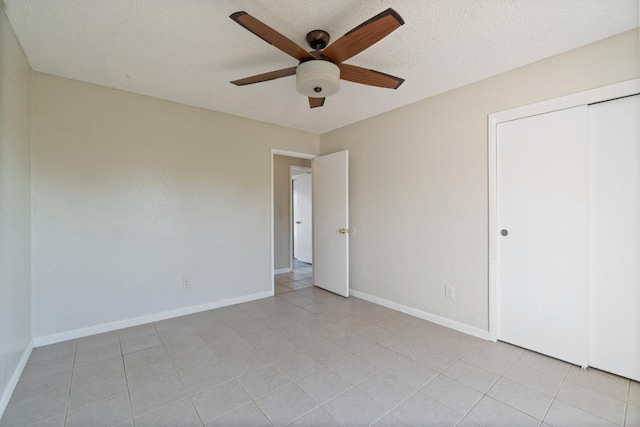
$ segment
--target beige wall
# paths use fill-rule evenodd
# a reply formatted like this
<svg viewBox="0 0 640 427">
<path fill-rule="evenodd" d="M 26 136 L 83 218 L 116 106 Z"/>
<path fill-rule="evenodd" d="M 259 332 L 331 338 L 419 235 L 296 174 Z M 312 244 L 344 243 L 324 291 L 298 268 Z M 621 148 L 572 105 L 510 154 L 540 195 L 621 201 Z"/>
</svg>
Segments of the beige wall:
<svg viewBox="0 0 640 427">
<path fill-rule="evenodd" d="M 0 417 L 3 412 L 17 378 L 16 374 L 22 357 L 28 349 L 31 338 L 31 240 L 30 228 L 31 214 L 30 191 L 30 87 L 31 69 L 4 12 L 0 10 Z"/>
<path fill-rule="evenodd" d="M 274 160 L 274 267 L 275 270 L 290 268 L 291 254 L 290 240 L 291 238 L 291 221 L 290 217 L 291 211 L 291 201 L 290 190 L 291 186 L 290 175 L 290 166 L 294 166 L 311 167 L 311 160 L 278 155 L 274 155 Z"/>
<path fill-rule="evenodd" d="M 66 332 L 121 321 L 161 313 L 179 314 L 181 309 L 271 292 L 271 149 L 278 149 L 314 154 L 318 151 L 319 137 L 312 134 L 34 72 L 32 83 L 33 304 L 35 337 L 64 338 Z M 182 289 L 183 279 L 189 280 L 190 289 Z"/>
<path fill-rule="evenodd" d="M 422 101 L 323 135 L 321 141 L 321 154 L 350 149 L 350 223 L 357 231 L 351 238 L 351 287 L 355 290 L 458 322 L 486 332 L 488 325 L 488 221 L 487 116 L 491 113 L 639 77 L 639 34 L 635 30 Z M 455 299 L 444 298 L 445 283 L 455 285 Z"/>
</svg>

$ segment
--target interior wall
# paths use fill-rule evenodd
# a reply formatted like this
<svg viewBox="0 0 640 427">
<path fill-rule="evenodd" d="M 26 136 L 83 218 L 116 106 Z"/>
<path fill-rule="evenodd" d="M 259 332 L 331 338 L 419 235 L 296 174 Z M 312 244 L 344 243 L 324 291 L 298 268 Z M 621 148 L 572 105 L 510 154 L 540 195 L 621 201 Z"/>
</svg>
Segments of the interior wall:
<svg viewBox="0 0 640 427">
<path fill-rule="evenodd" d="M 35 338 L 209 303 L 271 292 L 271 148 L 314 154 L 318 151 L 319 137 L 313 134 L 34 72 L 32 83 L 32 194 L 33 222 L 33 329 Z M 183 289 L 183 281 L 188 280 L 189 288 Z"/>
<path fill-rule="evenodd" d="M 31 233 L 30 229 L 31 213 L 30 190 L 30 89 L 31 69 L 7 19 L 4 11 L 0 11 L 0 416 L 3 411 L 21 368 L 20 364 L 29 353 L 31 338 Z"/>
<path fill-rule="evenodd" d="M 635 78 L 640 77 L 639 34 L 637 29 L 416 103 L 322 135 L 320 145 L 322 154 L 346 149 L 350 151 L 350 223 L 358 231 L 351 236 L 350 279 L 352 288 L 363 293 L 461 323 L 483 331 L 488 331 L 488 215 L 487 116 L 491 113 Z M 454 298 L 445 298 L 445 284 L 455 286 Z M 409 90 L 409 81 L 398 90 Z"/>
<path fill-rule="evenodd" d="M 290 251 L 291 229 L 291 202 L 290 189 L 291 185 L 290 174 L 290 166 L 311 167 L 311 160 L 279 155 L 274 155 L 274 233 L 274 270 L 291 268 L 291 255 Z"/>
</svg>

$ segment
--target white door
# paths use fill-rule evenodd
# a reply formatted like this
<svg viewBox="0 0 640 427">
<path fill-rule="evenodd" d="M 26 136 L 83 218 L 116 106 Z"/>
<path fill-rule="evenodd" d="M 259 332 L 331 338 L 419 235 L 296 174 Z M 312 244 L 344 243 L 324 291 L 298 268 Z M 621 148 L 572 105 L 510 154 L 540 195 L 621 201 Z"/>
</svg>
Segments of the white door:
<svg viewBox="0 0 640 427">
<path fill-rule="evenodd" d="M 349 227 L 348 216 L 348 151 L 343 151 L 319 157 L 313 158 L 313 234 L 313 284 L 317 286 L 345 297 L 349 296 L 349 238 L 348 231 Z"/>
<path fill-rule="evenodd" d="M 590 218 L 590 271 L 591 275 L 590 298 L 590 342 L 589 365 L 640 381 L 640 95 L 591 105 L 589 109 L 589 140 L 591 153 Z"/>
<path fill-rule="evenodd" d="M 293 224 L 293 255 L 297 260 L 308 263 L 312 263 L 312 180 L 310 172 L 293 176 Z"/>
<path fill-rule="evenodd" d="M 497 269 L 498 339 L 583 366 L 587 366 L 588 350 L 587 336 L 588 330 L 588 170 L 587 107 L 583 106 L 498 124 L 497 130 L 497 222 L 498 226 Z"/>
</svg>

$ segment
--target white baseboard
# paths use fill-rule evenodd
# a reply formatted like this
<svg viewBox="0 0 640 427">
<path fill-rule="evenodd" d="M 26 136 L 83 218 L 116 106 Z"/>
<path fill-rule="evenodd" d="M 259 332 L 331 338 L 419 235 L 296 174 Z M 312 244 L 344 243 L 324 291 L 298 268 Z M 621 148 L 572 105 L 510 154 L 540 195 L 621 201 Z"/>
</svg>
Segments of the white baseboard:
<svg viewBox="0 0 640 427">
<path fill-rule="evenodd" d="M 274 275 L 288 273 L 292 271 L 292 269 L 290 268 L 281 268 L 283 269 L 278 269 L 274 270 Z"/>
<path fill-rule="evenodd" d="M 36 337 L 33 340 L 33 346 L 38 347 L 97 334 L 153 322 L 195 313 L 261 299 L 273 296 L 273 290 L 227 299 L 186 307 L 139 317 L 127 319 L 59 333 Z"/>
<path fill-rule="evenodd" d="M 482 339 L 489 340 L 489 331 L 477 328 L 440 316 L 421 310 L 370 295 L 356 290 L 350 289 L 350 294 L 355 297 L 389 308 L 417 317 L 448 328 L 474 336 Z"/>
<path fill-rule="evenodd" d="M 14 390 L 25 367 L 34 346 L 33 344 L 33 340 L 31 340 L 24 351 L 22 356 L 6 388 L 2 394 L 2 398 L 0 400 L 0 419 L 1 419 L 8 404 Z"/>
</svg>

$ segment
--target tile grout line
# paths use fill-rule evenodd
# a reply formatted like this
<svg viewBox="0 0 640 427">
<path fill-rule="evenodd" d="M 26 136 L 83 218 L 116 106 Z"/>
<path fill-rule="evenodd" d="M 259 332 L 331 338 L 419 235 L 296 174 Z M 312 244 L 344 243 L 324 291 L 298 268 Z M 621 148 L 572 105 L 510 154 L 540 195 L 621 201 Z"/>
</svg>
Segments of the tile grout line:
<svg viewBox="0 0 640 427">
<path fill-rule="evenodd" d="M 569 363 L 570 367 L 566 374 L 563 378 L 563 380 L 556 394 L 557 395 L 565 382 L 577 387 L 584 389 L 588 391 L 598 393 L 596 394 L 601 394 L 605 397 L 612 399 L 616 401 L 625 403 L 624 409 L 625 417 L 623 417 L 623 424 L 618 424 L 618 423 L 593 412 L 591 410 L 579 407 L 573 404 L 560 399 L 554 396 L 554 401 L 557 400 L 572 407 L 580 410 L 590 414 L 591 415 L 617 425 L 621 426 L 625 426 L 626 418 L 626 414 L 629 406 L 628 402 L 620 400 L 612 396 L 605 394 L 599 392 L 599 391 L 587 386 L 582 385 L 571 381 L 568 377 L 570 372 L 572 368 L 583 370 L 579 365 L 570 364 Z M 629 386 L 631 381 L 631 380 L 627 378 L 623 378 L 629 381 Z M 599 371 L 597 368 L 589 368 Z M 586 369 L 583 371 L 587 371 Z"/>
<path fill-rule="evenodd" d="M 628 383 L 627 388 L 627 394 L 625 403 L 625 407 L 623 419 L 623 426 L 626 426 L 627 422 L 628 413 L 629 411 L 631 387 L 631 379 Z"/>
<path fill-rule="evenodd" d="M 320 361 L 316 359 L 311 355 L 310 356 L 306 351 L 302 352 L 309 357 L 314 360 L 321 366 L 345 381 L 350 384 L 350 387 L 334 396 L 326 402 L 323 405 L 335 399 L 353 389 L 357 388 L 357 384 L 353 384 L 340 376 L 338 373 L 333 370 L 328 366 Z M 317 406 L 309 411 L 301 415 L 297 418 L 289 423 L 290 424 L 303 417 L 309 413 L 319 408 L 324 410 L 322 405 L 317 404 L 314 399 L 310 396 L 295 383 L 297 382 L 291 382 L 297 387 L 314 402 Z M 384 371 L 384 369 L 374 373 L 365 378 L 358 383 L 359 384 L 364 382 L 378 374 Z M 297 380 L 300 381 L 313 375 L 319 371 L 316 371 Z M 359 357 L 354 353 L 352 353 L 347 350 L 343 348 L 343 350 L 348 351 L 350 356 Z M 375 401 L 375 400 L 365 392 L 359 389 L 358 390 L 360 391 Z M 295 305 L 303 309 L 305 308 L 292 302 L 286 301 Z M 314 302 L 325 305 L 323 302 L 314 300 Z M 382 417 L 386 415 L 389 411 L 388 411 L 382 415 Z M 378 343 L 372 342 L 372 344 L 380 344 Z M 373 421 L 374 423 L 379 420 L 378 419 Z M 298 289 L 292 289 L 294 292 Z M 332 339 L 328 341 L 333 343 Z M 326 306 L 330 309 L 332 307 Z M 394 350 L 388 349 L 392 352 Z M 330 414 L 328 415 L 334 419 Z M 334 323 L 333 321 L 328 323 Z M 313 312 L 312 312 L 314 314 L 318 314 Z M 402 403 L 401 401 L 398 405 Z M 342 348 L 341 346 L 338 347 Z M 355 332 L 349 332 L 354 333 Z"/>
<path fill-rule="evenodd" d="M 202 426 L 204 426 L 205 423 L 201 415 L 192 399 L 192 395 L 185 385 L 181 374 L 175 365 L 173 358 L 166 349 L 166 346 L 164 345 L 164 341 L 159 333 L 156 328 L 161 341 L 170 360 L 172 365 L 176 371 L 177 374 L 187 394 L 187 396 L 197 415 L 199 419 Z M 202 340 L 200 334 L 191 323 L 186 315 L 185 317 L 186 322 L 195 330 L 197 336 Z M 209 389 L 205 389 L 200 392 L 204 391 Z M 218 359 L 216 356 L 216 362 Z M 198 367 L 193 369 L 199 369 Z M 223 322 L 225 321 L 221 319 Z M 209 347 L 207 344 L 207 348 Z M 154 325 L 155 328 L 155 322 Z M 189 370 L 186 371 L 189 372 Z"/>
<path fill-rule="evenodd" d="M 499 374 L 497 379 L 489 386 L 485 392 L 481 392 L 482 396 L 477 402 L 468 409 L 461 419 L 456 425 L 460 424 L 473 410 L 480 402 L 484 397 L 488 397 L 493 399 L 493 397 L 488 395 L 488 393 L 493 387 L 503 376 L 506 371 L 509 370 L 524 353 L 524 350 L 519 356 L 515 358 L 507 368 L 500 374 Z M 463 359 L 462 358 L 478 347 L 482 341 L 480 341 L 460 356 L 457 360 L 442 371 L 439 375 L 444 375 L 449 378 L 455 381 L 460 382 L 456 379 L 448 376 L 444 372 L 459 361 L 467 363 L 478 368 L 486 370 L 489 372 L 494 373 L 487 369 L 476 365 Z M 504 402 L 498 401 L 528 416 L 531 416 L 525 413 L 517 408 L 515 408 Z M 475 390 L 473 387 L 467 386 L 473 390 Z M 452 407 L 451 409 L 455 411 Z M 460 383 L 464 385 L 466 384 Z"/>
<path fill-rule="evenodd" d="M 218 419 L 226 415 L 231 412 L 248 405 L 252 403 L 268 421 L 272 424 L 268 417 L 259 406 L 256 401 L 262 398 L 271 393 L 281 390 L 286 387 L 292 384 L 296 384 L 292 381 L 286 384 L 260 396 L 256 400 L 251 396 L 242 384 L 236 382 L 237 384 L 247 395 L 250 398 L 251 402 L 241 406 L 217 417 L 214 420 Z M 250 375 L 253 372 L 251 372 L 244 375 Z M 233 376 L 234 382 L 237 377 Z M 274 365 L 273 369 L 277 369 Z M 260 368 L 257 370 L 264 369 L 265 368 Z M 266 367 L 273 365 L 271 364 Z M 286 377 L 291 380 L 288 376 Z M 253 371 L 254 372 L 258 371 Z"/>
<path fill-rule="evenodd" d="M 353 389 L 356 388 L 370 398 L 375 401 L 377 400 L 364 391 L 357 387 L 358 385 L 363 383 L 381 373 L 385 372 L 389 367 L 384 368 L 376 367 L 382 370 L 373 373 L 356 384 L 352 384 L 350 388 L 332 397 L 329 401 L 333 400 Z M 407 400 L 419 392 L 421 388 L 417 388 L 416 391 L 411 394 L 388 410 L 370 424 L 371 426 L 392 412 L 396 408 L 403 404 Z M 398 354 L 403 357 L 392 364 L 392 365 L 401 361 L 401 360 L 408 359 L 408 356 L 400 354 L 379 342 L 371 341 L 365 337 L 361 337 L 375 345 L 380 345 L 386 349 Z M 363 327 L 375 326 L 393 333 L 392 337 L 400 334 L 396 331 L 394 331 L 377 324 L 386 319 L 384 319 L 377 322 L 368 322 L 369 324 Z M 322 366 L 340 377 L 340 375 L 329 367 L 317 360 L 313 358 L 314 357 L 305 353 L 310 357 L 315 360 Z M 428 345 L 425 342 L 409 354 L 413 354 Z M 355 353 L 349 352 L 351 356 L 361 358 Z M 360 328 L 344 335 L 355 333 L 357 334 L 357 330 L 362 329 Z M 323 304 L 320 300 L 315 302 Z M 398 381 L 402 381 L 398 377 Z M 322 404 L 318 407 L 322 408 Z M 309 376 L 313 375 L 313 373 L 308 375 Z M 410 324 L 406 325 L 410 327 Z M 343 350 L 347 351 L 349 350 L 343 349 Z M 334 341 L 328 340 L 332 342 Z"/>
<path fill-rule="evenodd" d="M 455 381 L 460 382 L 456 379 L 448 376 L 444 372 L 454 365 L 459 361 L 463 361 L 463 362 L 469 363 L 474 366 L 477 366 L 469 362 L 464 361 L 462 357 L 469 353 L 481 343 L 479 342 L 463 354 L 454 362 L 447 367 L 441 372 L 434 379 L 438 377 L 439 375 L 443 375 Z M 463 416 L 456 425 L 459 425 L 471 412 L 487 394 L 487 393 L 499 379 L 495 381 L 491 384 L 487 391 L 482 393 L 482 397 L 463 414 Z M 471 386 L 467 386 L 468 387 L 474 390 Z M 466 386 L 467 384 L 460 383 L 462 384 Z M 429 383 L 434 380 L 432 379 Z M 485 368 L 477 367 L 483 369 Z M 437 399 L 433 399 L 437 401 Z"/>
<path fill-rule="evenodd" d="M 527 351 L 531 351 L 525 348 L 519 347 L 523 350 L 519 356 L 509 365 L 509 367 L 502 372 L 499 377 L 491 386 L 484 395 L 483 397 L 486 396 L 496 400 L 538 421 L 541 427 L 552 405 L 555 400 L 555 395 L 558 393 L 561 386 L 569 372 L 570 368 L 566 372 L 560 385 L 552 397 L 551 395 L 551 400 L 546 409 L 544 415 L 543 413 L 542 419 L 538 419 L 531 415 L 513 406 L 506 402 L 497 399 L 487 394 L 491 389 L 499 380 L 503 378 L 509 381 L 514 382 L 526 388 L 535 391 L 539 391 L 526 385 L 510 379 L 503 375 L 520 359 L 525 355 Z"/>
<path fill-rule="evenodd" d="M 239 378 L 225 368 L 224 369 L 228 371 L 231 377 L 231 379 L 210 387 L 206 389 L 201 391 L 202 392 L 210 389 L 218 385 L 228 382 L 232 381 L 245 392 L 251 401 L 251 402 L 247 403 L 236 408 L 234 408 L 209 421 L 213 421 L 219 419 L 231 413 L 232 412 L 250 404 L 250 403 L 254 404 L 263 416 L 268 420 L 270 424 L 272 424 L 269 419 L 256 402 L 256 400 L 251 397 L 247 391 L 242 385 L 243 384 L 238 383 L 237 378 Z M 231 328 L 237 334 L 230 324 L 223 319 L 216 316 L 216 318 L 220 319 L 227 327 Z M 289 383 L 270 392 L 274 392 L 282 389 L 290 384 L 294 384 L 293 381 Z M 253 318 L 250 314 L 238 307 L 238 308 L 257 321 L 262 322 L 257 319 Z M 203 425 L 205 424 L 196 408 L 196 411 Z M 199 332 L 194 328 L 199 338 L 202 339 Z M 260 351 L 254 347 L 250 344 L 249 344 L 253 349 L 253 351 Z M 187 389 L 187 393 L 191 401 L 191 394 Z M 193 327 L 192 323 L 186 318 L 187 323 L 188 323 Z M 265 396 L 270 393 L 268 393 L 258 398 L 259 399 Z M 178 373 L 178 374 L 182 381 L 182 376 Z M 267 367 L 272 364 L 271 362 Z M 275 366 L 274 369 L 278 369 Z M 252 372 L 245 374 L 246 375 Z M 195 406 L 192 402 L 195 409 Z M 258 369 L 264 369 L 260 368 Z M 204 365 L 207 366 L 209 365 Z"/>
<path fill-rule="evenodd" d="M 474 349 L 480 343 L 478 342 L 449 365 L 435 376 L 428 381 L 407 397 L 393 407 L 372 423 L 372 425 L 379 421 L 412 397 L 421 392 L 421 389 L 433 381 L 441 375 L 444 375 L 444 372 L 456 363 L 462 360 L 462 357 Z M 413 351 L 396 362 L 397 363 L 403 360 L 412 360 L 408 356 L 415 353 L 428 346 L 428 343 L 425 343 Z M 460 414 L 460 413 L 434 398 L 424 395 L 430 398 L 441 404 L 454 412 Z M 465 414 L 461 414 L 462 416 L 460 420 L 455 424 L 457 425 L 462 422 L 471 409 Z M 383 372 L 390 367 L 386 367 L 382 372 Z M 397 335 L 400 335 L 396 332 L 393 332 Z M 398 378 L 399 381 L 403 382 L 402 380 Z M 372 377 L 378 374 L 373 374 Z M 451 378 L 455 381 L 458 380 Z M 364 393 L 368 395 L 365 391 Z"/>
<path fill-rule="evenodd" d="M 394 410 L 400 406 L 412 397 L 421 392 L 421 388 L 427 385 L 441 374 L 441 371 L 434 377 L 428 381 L 420 387 L 419 387 L 412 393 L 404 399 L 399 402 L 380 416 L 380 417 L 373 421 L 370 425 L 370 427 L 388 415 Z M 402 355 L 403 357 L 380 371 L 371 375 L 359 383 L 359 385 L 371 378 L 380 373 L 384 372 L 391 366 L 398 363 L 403 360 L 412 360 L 408 356 L 415 353 L 419 351 L 423 348 L 427 346 L 426 342 L 408 355 Z M 375 401 L 375 399 L 366 392 L 359 389 L 361 391 L 371 398 Z M 453 408 L 450 408 L 444 404 L 442 405 L 456 412 Z M 405 383 L 399 377 L 398 381 Z M 395 335 L 400 335 L 396 332 L 394 332 Z M 463 416 L 460 421 L 464 418 L 464 414 Z M 392 352 L 394 350 L 388 349 Z M 384 329 L 382 326 L 378 326 Z M 449 367 L 453 365 L 452 363 Z M 394 374 L 389 374 L 392 375 Z"/>
<path fill-rule="evenodd" d="M 552 398 L 551 402 L 548 407 L 543 417 L 543 423 L 549 413 L 551 408 L 557 399 L 557 396 L 566 380 L 573 365 L 569 363 L 569 366 L 564 375 Z"/>
<path fill-rule="evenodd" d="M 75 371 L 75 364 L 78 348 L 78 341 L 76 338 L 75 348 L 73 354 L 73 360 L 71 372 L 71 377 L 69 387 L 69 391 L 67 401 L 65 408 L 64 419 L 63 425 L 67 427 L 68 420 L 70 400 L 73 386 L 73 379 Z"/>
<path fill-rule="evenodd" d="M 68 354 L 73 354 L 74 360 L 72 363 L 71 372 L 71 378 L 69 386 L 69 390 L 67 394 L 67 401 L 66 401 L 64 413 L 45 418 L 45 419 L 37 421 L 33 423 L 29 424 L 29 426 L 34 426 L 40 423 L 57 417 L 62 415 L 64 419 L 63 420 L 63 425 L 67 424 L 66 423 L 71 393 L 71 385 L 73 377 L 73 372 L 75 361 L 75 348 L 73 352 Z M 33 399 L 50 394 L 59 392 L 64 389 L 58 390 L 53 390 L 43 394 L 39 396 L 32 397 L 24 400 L 24 402 Z M 41 376 L 55 375 L 57 372 L 52 373 L 54 374 L 47 374 L 38 376 L 34 378 L 34 380 Z M 45 362 L 54 357 L 50 357 L 42 360 L 39 362 Z"/>
<path fill-rule="evenodd" d="M 172 356 L 167 349 L 165 342 L 156 325 L 156 322 L 153 322 L 153 326 L 162 344 L 162 346 L 167 355 L 169 359 L 171 364 L 175 370 L 178 378 L 185 392 L 199 419 L 202 426 L 205 424 L 201 415 L 193 401 L 191 394 L 187 389 L 180 373 L 176 366 Z M 185 320 L 194 330 L 199 338 L 202 339 L 195 328 L 191 324 L 188 319 L 184 316 Z M 175 403 L 176 401 L 168 403 Z M 151 410 L 146 413 L 152 412 Z M 133 403 L 132 408 L 133 410 Z"/>
<path fill-rule="evenodd" d="M 131 415 L 131 421 L 133 426 L 135 427 L 136 422 L 133 413 L 133 404 L 131 398 L 130 388 L 129 388 L 127 371 L 124 360 L 124 352 L 122 346 L 122 341 L 118 332 L 118 341 L 120 349 L 122 364 L 125 376 L 125 383 L 127 391 L 127 395 L 129 403 L 129 411 Z"/>
<path fill-rule="evenodd" d="M 319 408 L 322 408 L 322 405 L 317 404 L 316 401 L 294 382 L 289 383 L 294 385 L 312 401 L 316 406 L 308 411 L 302 414 L 298 417 L 286 424 L 285 427 L 289 425 L 302 418 L 313 411 Z M 257 405 L 259 410 L 260 409 L 258 405 L 256 403 L 256 407 Z M 270 421 L 268 417 L 267 418 L 265 413 L 265 417 Z M 312 373 L 308 376 L 313 375 Z M 266 393 L 269 394 L 271 393 Z"/>
</svg>

